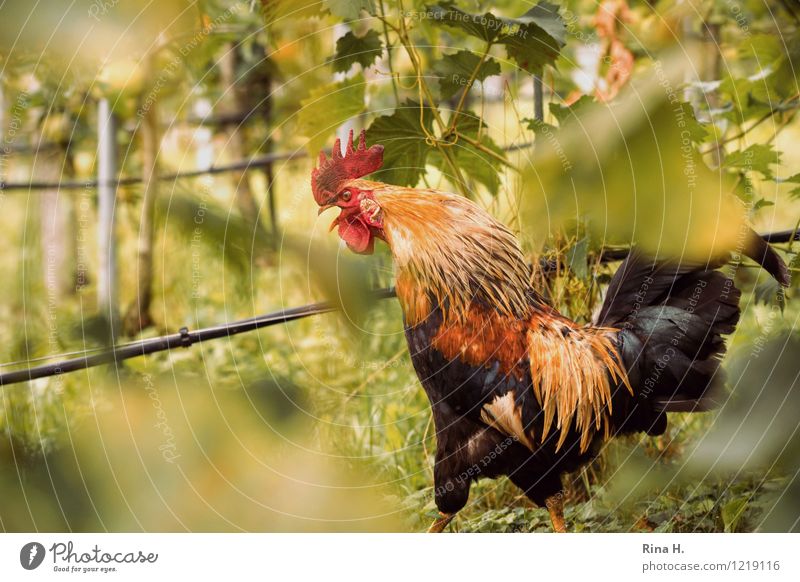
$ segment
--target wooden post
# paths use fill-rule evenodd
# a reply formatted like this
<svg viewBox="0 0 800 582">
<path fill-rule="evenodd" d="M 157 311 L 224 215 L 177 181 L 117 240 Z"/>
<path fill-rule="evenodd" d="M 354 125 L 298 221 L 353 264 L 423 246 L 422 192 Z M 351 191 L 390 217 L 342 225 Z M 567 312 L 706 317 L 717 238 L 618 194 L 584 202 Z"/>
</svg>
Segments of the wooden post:
<svg viewBox="0 0 800 582">
<path fill-rule="evenodd" d="M 114 211 L 116 202 L 117 156 L 116 136 L 117 120 L 110 106 L 108 99 L 104 98 L 98 102 L 98 154 L 98 269 L 97 302 L 99 313 L 106 317 L 113 327 L 119 320 L 116 246 Z"/>
<path fill-rule="evenodd" d="M 231 122 L 223 125 L 228 134 L 227 147 L 234 160 L 245 159 L 251 155 L 246 146 L 247 129 L 239 119 L 234 119 L 247 110 L 250 102 L 248 87 L 237 78 L 237 69 L 240 62 L 237 43 L 228 43 L 219 62 L 220 79 L 227 98 L 220 101 L 218 110 L 225 114 L 231 114 Z M 257 241 L 262 241 L 268 238 L 261 221 L 258 204 L 251 188 L 247 169 L 232 173 L 237 205 L 244 220 L 250 229 L 250 235 Z M 263 247 L 257 245 L 255 260 L 261 264 L 266 264 L 266 257 L 262 254 Z M 268 176 L 267 189 L 269 193 L 269 174 Z"/>
<path fill-rule="evenodd" d="M 533 75 L 533 87 L 534 109 L 534 119 L 541 123 L 544 119 L 544 99 L 543 82 L 541 76 Z"/>
<path fill-rule="evenodd" d="M 154 99 L 140 114 L 140 122 L 138 129 L 142 143 L 143 193 L 138 225 L 137 252 L 135 271 L 135 296 L 127 309 L 122 321 L 124 334 L 131 336 L 137 334 L 154 324 L 152 310 L 154 267 L 155 223 L 156 202 L 159 196 L 158 163 L 159 146 L 161 141 L 158 108 L 158 100 Z M 154 57 L 150 56 L 146 70 L 146 78 L 152 78 Z"/>
<path fill-rule="evenodd" d="M 265 167 L 264 173 L 266 182 L 267 196 L 270 222 L 270 239 L 273 250 L 277 249 L 280 236 L 280 229 L 278 217 L 277 198 L 274 169 L 274 165 L 271 163 Z M 268 137 L 264 145 L 264 151 L 268 155 L 274 152 L 274 142 L 271 136 L 273 126 L 272 121 L 273 110 L 272 87 L 272 73 L 270 72 L 264 77 L 262 86 L 266 93 L 263 109 L 263 117 L 266 125 Z"/>
<path fill-rule="evenodd" d="M 61 301 L 71 290 L 68 249 L 68 198 L 61 197 L 59 187 L 51 187 L 30 195 L 38 198 L 40 210 L 40 228 L 42 255 L 42 275 L 48 308 L 54 309 L 59 306 Z M 57 184 L 60 180 L 65 161 L 65 151 L 60 147 L 50 152 L 44 146 L 44 137 L 40 136 L 34 159 L 34 176 L 39 180 L 50 183 Z M 53 348 L 57 349 L 57 343 L 53 340 Z M 54 317 L 54 312 L 49 316 Z"/>
</svg>

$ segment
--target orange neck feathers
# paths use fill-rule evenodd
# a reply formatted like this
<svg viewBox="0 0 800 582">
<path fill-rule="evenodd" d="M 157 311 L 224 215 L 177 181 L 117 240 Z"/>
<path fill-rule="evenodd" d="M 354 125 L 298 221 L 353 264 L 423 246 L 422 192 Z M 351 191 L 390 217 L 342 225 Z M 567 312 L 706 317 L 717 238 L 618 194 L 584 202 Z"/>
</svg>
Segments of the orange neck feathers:
<svg viewBox="0 0 800 582">
<path fill-rule="evenodd" d="M 409 324 L 414 326 L 430 314 L 432 299 L 442 309 L 447 318 L 461 319 L 467 315 L 474 301 L 495 309 L 501 315 L 516 319 L 525 319 L 531 312 L 530 267 L 524 258 L 517 240 L 510 230 L 472 202 L 462 197 L 433 190 L 421 190 L 384 186 L 374 190 L 375 199 L 381 209 L 384 235 L 391 249 L 396 267 L 397 291 Z"/>
</svg>

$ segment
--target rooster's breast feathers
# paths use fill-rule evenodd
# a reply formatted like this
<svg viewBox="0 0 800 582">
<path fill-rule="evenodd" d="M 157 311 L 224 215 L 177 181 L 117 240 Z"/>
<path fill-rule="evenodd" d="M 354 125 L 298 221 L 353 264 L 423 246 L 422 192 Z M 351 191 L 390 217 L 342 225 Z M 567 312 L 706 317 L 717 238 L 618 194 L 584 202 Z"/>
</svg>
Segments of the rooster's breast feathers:
<svg viewBox="0 0 800 582">
<path fill-rule="evenodd" d="M 550 311 L 542 311 L 532 305 L 532 315 L 525 319 L 508 318 L 497 314 L 493 309 L 473 304 L 464 317 L 448 321 L 442 318 L 440 325 L 428 332 L 427 340 L 431 349 L 440 354 L 442 361 L 463 363 L 468 371 L 459 373 L 462 368 L 449 365 L 438 371 L 431 381 L 441 383 L 441 393 L 452 393 L 450 399 L 459 399 L 458 408 L 471 412 L 483 422 L 535 450 L 547 441 L 559 449 L 571 434 L 579 436 L 579 448 L 584 451 L 596 436 L 608 437 L 612 428 L 612 394 L 621 389 L 629 391 L 614 343 L 616 331 L 605 328 L 582 327 Z M 508 378 L 513 378 L 513 388 L 509 387 Z M 480 389 L 469 389 L 477 383 Z"/>
</svg>

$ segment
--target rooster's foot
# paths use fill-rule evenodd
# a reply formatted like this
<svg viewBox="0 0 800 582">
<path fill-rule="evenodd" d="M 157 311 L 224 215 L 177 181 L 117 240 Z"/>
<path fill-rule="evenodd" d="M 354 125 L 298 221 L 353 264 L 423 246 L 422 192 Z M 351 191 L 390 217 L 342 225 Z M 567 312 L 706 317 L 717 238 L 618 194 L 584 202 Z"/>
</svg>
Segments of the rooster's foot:
<svg viewBox="0 0 800 582">
<path fill-rule="evenodd" d="M 447 526 L 452 520 L 455 516 L 455 514 L 448 514 L 440 512 L 440 517 L 436 519 L 426 532 L 431 533 L 441 533 Z"/>
</svg>

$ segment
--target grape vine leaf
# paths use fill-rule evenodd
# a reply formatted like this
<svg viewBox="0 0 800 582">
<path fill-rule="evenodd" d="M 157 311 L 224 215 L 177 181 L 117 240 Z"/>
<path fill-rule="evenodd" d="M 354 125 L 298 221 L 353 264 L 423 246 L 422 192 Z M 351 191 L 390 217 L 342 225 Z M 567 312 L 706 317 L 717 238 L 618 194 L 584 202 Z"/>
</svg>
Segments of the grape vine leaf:
<svg viewBox="0 0 800 582">
<path fill-rule="evenodd" d="M 783 54 L 782 41 L 780 37 L 774 34 L 767 34 L 763 33 L 753 35 L 745 39 L 738 49 L 738 56 L 743 59 L 750 58 L 754 59 L 759 67 L 763 69 L 770 67 L 779 60 Z"/>
<path fill-rule="evenodd" d="M 428 12 L 434 22 L 454 28 L 488 43 L 504 45 L 509 57 L 515 60 L 519 66 L 529 72 L 540 74 L 545 65 L 554 65 L 565 43 L 566 27 L 555 5 L 543 0 L 517 19 L 499 17 L 490 12 L 479 15 L 465 12 L 448 2 L 428 7 Z"/>
<path fill-rule="evenodd" d="M 753 205 L 752 209 L 754 212 L 759 210 L 762 208 L 767 207 L 774 206 L 774 202 L 767 200 L 763 198 L 758 199 Z"/>
<path fill-rule="evenodd" d="M 772 144 L 753 144 L 744 150 L 732 152 L 726 156 L 724 164 L 726 167 L 740 169 L 747 171 L 756 171 L 762 174 L 765 179 L 773 179 L 773 173 L 770 166 L 779 164 L 781 154 L 773 148 Z"/>
<path fill-rule="evenodd" d="M 514 27 L 499 41 L 506 46 L 508 56 L 516 61 L 522 68 L 531 73 L 540 74 L 546 65 L 553 65 L 558 57 L 561 49 L 565 44 L 566 27 L 558 12 L 558 7 L 547 2 L 541 2 L 513 22 L 519 26 L 515 31 Z"/>
<path fill-rule="evenodd" d="M 432 133 L 433 115 L 429 107 L 423 107 L 421 112 L 419 103 L 408 100 L 395 110 L 392 115 L 382 116 L 375 119 L 367 130 L 367 142 L 370 146 L 375 143 L 385 145 L 383 169 L 376 173 L 381 181 L 404 186 L 415 186 L 424 172 L 427 157 L 432 148 L 426 143 L 427 133 Z"/>
<path fill-rule="evenodd" d="M 690 140 L 696 143 L 701 143 L 707 140 L 711 134 L 707 128 L 697 119 L 694 109 L 690 103 L 686 102 L 679 103 L 680 113 L 677 109 L 677 105 L 675 110 L 676 120 L 680 129 L 685 129 L 688 133 Z"/>
<path fill-rule="evenodd" d="M 572 118 L 576 117 L 577 113 L 585 106 L 594 102 L 594 98 L 589 95 L 581 95 L 579 99 L 569 105 L 564 105 L 554 102 L 549 104 L 549 111 L 556 119 L 560 126 L 567 122 Z M 535 129 L 529 125 L 529 129 Z"/>
<path fill-rule="evenodd" d="M 686 145 L 688 127 L 677 124 L 675 107 L 656 80 L 655 72 L 643 71 L 610 104 L 590 103 L 581 109 L 575 122 L 567 123 L 551 135 L 551 128 L 543 126 L 537 135 L 533 164 L 522 168 L 521 218 L 526 221 L 545 215 L 556 224 L 569 225 L 575 216 L 586 216 L 593 236 L 601 236 L 612 244 L 634 240 L 644 249 L 664 257 L 674 253 L 700 258 L 735 247 L 744 212 L 741 204 L 730 195 L 734 180 L 728 173 L 709 167 L 694 147 Z M 685 71 L 686 56 L 676 51 L 664 58 L 664 77 L 677 85 Z M 719 220 L 710 225 L 707 216 L 718 216 Z"/>
<path fill-rule="evenodd" d="M 468 13 L 463 11 L 450 2 L 444 2 L 439 5 L 429 6 L 427 13 L 434 22 L 447 26 L 459 29 L 471 36 L 475 37 L 487 42 L 495 43 L 509 25 L 506 19 L 498 17 L 489 12 L 480 15 Z"/>
<path fill-rule="evenodd" d="M 527 128 L 532 131 L 537 135 L 542 135 L 546 138 L 549 136 L 555 136 L 559 129 L 558 127 L 538 120 L 534 118 L 524 118 L 520 121 L 527 123 Z"/>
<path fill-rule="evenodd" d="M 797 173 L 787 178 L 775 178 L 776 183 L 800 184 L 800 173 Z M 788 192 L 789 196 L 796 199 L 800 199 L 800 186 L 796 186 Z"/>
<path fill-rule="evenodd" d="M 355 62 L 365 69 L 371 66 L 382 54 L 383 46 L 379 34 L 374 30 L 370 30 L 362 37 L 358 37 L 351 31 L 338 39 L 336 45 L 336 51 L 332 61 L 333 70 L 337 72 L 347 72 Z"/>
<path fill-rule="evenodd" d="M 468 84 L 473 72 L 479 65 L 481 57 L 472 51 L 462 50 L 456 53 L 444 55 L 434 66 L 434 71 L 439 78 L 440 94 L 443 99 L 448 99 L 461 90 L 469 90 Z M 478 70 L 475 80 L 482 81 L 491 76 L 500 74 L 500 65 L 492 57 L 487 57 Z"/>
<path fill-rule="evenodd" d="M 566 24 L 560 15 L 558 6 L 544 0 L 533 7 L 522 16 L 516 20 L 523 24 L 529 24 L 533 23 L 544 31 L 549 35 L 562 47 L 566 44 Z"/>
<path fill-rule="evenodd" d="M 458 140 L 451 148 L 457 166 L 471 179 L 484 186 L 493 196 L 497 195 L 500 186 L 499 171 L 501 162 L 497 158 L 482 151 L 464 140 Z M 504 156 L 504 151 L 490 137 L 482 120 L 474 113 L 466 111 L 460 115 L 456 124 L 456 129 L 458 133 L 479 142 L 482 146 L 492 151 L 499 156 Z M 452 170 L 437 149 L 430 152 L 429 163 L 433 166 L 438 168 L 452 180 Z"/>
<path fill-rule="evenodd" d="M 774 66 L 775 70 L 774 78 L 770 87 L 780 100 L 790 100 L 796 98 L 797 88 L 797 71 L 800 66 L 800 36 L 794 34 L 783 47 L 784 53 Z"/>
</svg>

